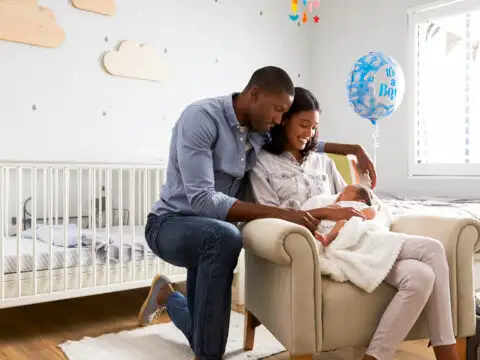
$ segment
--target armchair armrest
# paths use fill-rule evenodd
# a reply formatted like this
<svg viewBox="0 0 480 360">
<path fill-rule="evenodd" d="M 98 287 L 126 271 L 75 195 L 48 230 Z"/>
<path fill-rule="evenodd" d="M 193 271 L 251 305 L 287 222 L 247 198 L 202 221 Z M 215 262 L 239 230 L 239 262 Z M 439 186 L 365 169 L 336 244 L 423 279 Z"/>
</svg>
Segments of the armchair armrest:
<svg viewBox="0 0 480 360">
<path fill-rule="evenodd" d="M 449 216 L 414 214 L 406 214 L 395 219 L 391 227 L 391 231 L 434 238 L 441 241 L 444 245 L 449 266 L 453 322 L 457 338 L 475 335 L 475 290 L 473 269 L 474 253 L 480 250 L 480 222 L 470 217 Z"/>
<path fill-rule="evenodd" d="M 480 231 L 480 222 L 470 217 L 465 217 L 438 215 L 410 214 L 405 214 L 397 217 L 393 222 L 391 227 L 391 231 L 421 236 L 429 237 L 437 239 L 443 243 L 447 252 L 455 251 L 459 236 L 462 232 L 471 228 Z M 467 245 L 467 250 L 477 252 L 480 250 L 480 243 L 479 238 L 472 237 L 468 239 L 468 244 L 462 244 Z"/>
<path fill-rule="evenodd" d="M 250 221 L 242 226 L 243 244 L 245 251 L 245 283 L 246 287 L 245 298 L 245 308 L 250 312 L 294 355 L 312 354 L 321 348 L 322 340 L 321 287 L 321 276 L 316 241 L 311 233 L 305 227 L 279 219 L 268 218 Z"/>
<path fill-rule="evenodd" d="M 268 218 L 251 221 L 245 224 L 242 229 L 243 239 L 243 247 L 247 250 L 264 259 L 280 265 L 289 265 L 291 262 L 291 257 L 287 252 L 284 243 L 285 239 L 288 235 L 297 234 L 309 240 L 313 250 L 316 251 L 313 235 L 304 227 L 281 219 Z"/>
</svg>

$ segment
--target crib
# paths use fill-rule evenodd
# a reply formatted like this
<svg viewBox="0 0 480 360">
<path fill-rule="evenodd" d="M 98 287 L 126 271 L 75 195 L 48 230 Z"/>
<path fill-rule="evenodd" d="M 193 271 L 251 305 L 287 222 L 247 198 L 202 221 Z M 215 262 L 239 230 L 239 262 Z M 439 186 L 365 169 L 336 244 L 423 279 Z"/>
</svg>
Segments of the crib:
<svg viewBox="0 0 480 360">
<path fill-rule="evenodd" d="M 158 273 L 166 274 L 175 282 L 186 281 L 186 270 L 166 263 L 154 255 L 146 244 L 144 232 L 147 217 L 152 205 L 158 198 L 161 187 L 165 181 L 166 163 L 151 164 L 65 163 L 15 162 L 0 162 L 0 233 L 2 238 L 0 244 L 0 309 L 11 307 L 126 290 L 150 286 L 152 278 Z M 240 274 L 237 288 L 239 303 L 243 301 L 243 252 L 235 273 Z"/>
</svg>

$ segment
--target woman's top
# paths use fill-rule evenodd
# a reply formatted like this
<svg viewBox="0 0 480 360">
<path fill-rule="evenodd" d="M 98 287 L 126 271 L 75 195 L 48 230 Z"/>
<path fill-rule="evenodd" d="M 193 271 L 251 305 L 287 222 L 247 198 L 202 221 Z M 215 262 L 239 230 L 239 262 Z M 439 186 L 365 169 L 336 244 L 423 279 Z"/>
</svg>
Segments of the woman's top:
<svg viewBox="0 0 480 360">
<path fill-rule="evenodd" d="M 298 162 L 291 153 L 285 152 L 280 155 L 275 155 L 262 149 L 257 156 L 257 162 L 253 169 L 249 172 L 249 177 L 253 193 L 256 200 L 259 204 L 288 208 L 301 209 L 303 204 L 310 198 L 316 195 L 332 195 L 341 192 L 347 184 L 337 169 L 334 162 L 326 154 L 313 152 L 308 155 L 301 164 Z"/>
</svg>

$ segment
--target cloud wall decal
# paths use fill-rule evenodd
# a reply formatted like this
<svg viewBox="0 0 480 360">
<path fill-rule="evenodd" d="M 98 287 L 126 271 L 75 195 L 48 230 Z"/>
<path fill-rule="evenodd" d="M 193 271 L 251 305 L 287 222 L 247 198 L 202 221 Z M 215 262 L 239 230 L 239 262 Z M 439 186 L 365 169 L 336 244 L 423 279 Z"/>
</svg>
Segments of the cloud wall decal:
<svg viewBox="0 0 480 360">
<path fill-rule="evenodd" d="M 52 11 L 48 8 L 44 6 L 38 6 L 36 0 L 0 0 L 0 39 L 8 41 L 16 42 L 48 48 L 55 48 L 61 46 L 65 39 L 65 34 L 62 28 L 57 24 L 56 19 Z"/>
<path fill-rule="evenodd" d="M 83 10 L 111 16 L 116 12 L 116 6 L 114 0 L 72 0 L 72 4 L 77 8 Z"/>
<path fill-rule="evenodd" d="M 140 44 L 130 41 L 122 41 L 118 51 L 115 50 L 109 51 L 103 56 L 103 63 L 108 73 L 115 76 L 157 81 L 161 81 L 165 79 L 166 75 L 166 69 L 157 50 L 152 46 L 145 44 Z"/>
</svg>

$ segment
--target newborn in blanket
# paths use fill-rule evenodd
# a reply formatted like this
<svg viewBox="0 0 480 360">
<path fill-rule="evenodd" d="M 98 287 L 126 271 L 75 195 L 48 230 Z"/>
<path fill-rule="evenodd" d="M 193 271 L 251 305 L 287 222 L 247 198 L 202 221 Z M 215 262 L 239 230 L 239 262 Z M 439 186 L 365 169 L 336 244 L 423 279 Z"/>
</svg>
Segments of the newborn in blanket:
<svg viewBox="0 0 480 360">
<path fill-rule="evenodd" d="M 353 217 L 347 221 L 334 222 L 329 220 L 322 220 L 318 228 L 317 243 L 320 267 L 322 274 L 330 276 L 333 280 L 341 282 L 349 281 L 368 292 L 372 292 L 385 278 L 396 260 L 403 243 L 404 234 L 390 232 L 388 221 L 383 223 L 375 219 L 378 213 L 386 211 L 385 207 L 381 206 L 379 198 L 377 204 L 373 204 L 374 198 L 370 190 L 358 185 L 349 185 L 338 196 L 320 195 L 313 197 L 303 204 L 302 209 L 307 210 L 323 207 L 352 207 L 365 214 L 367 221 L 357 217 Z"/>
<path fill-rule="evenodd" d="M 327 206 L 330 207 L 351 207 L 363 214 L 367 220 L 372 220 L 375 216 L 377 212 L 376 208 L 372 206 L 373 195 L 370 189 L 359 185 L 348 185 L 344 189 L 337 197 L 334 204 Z M 343 227 L 347 221 L 343 220 L 336 222 L 329 220 L 323 220 L 320 224 L 316 237 L 324 246 L 328 246 L 338 235 L 339 232 Z M 306 204 L 308 205 L 308 200 Z"/>
</svg>

